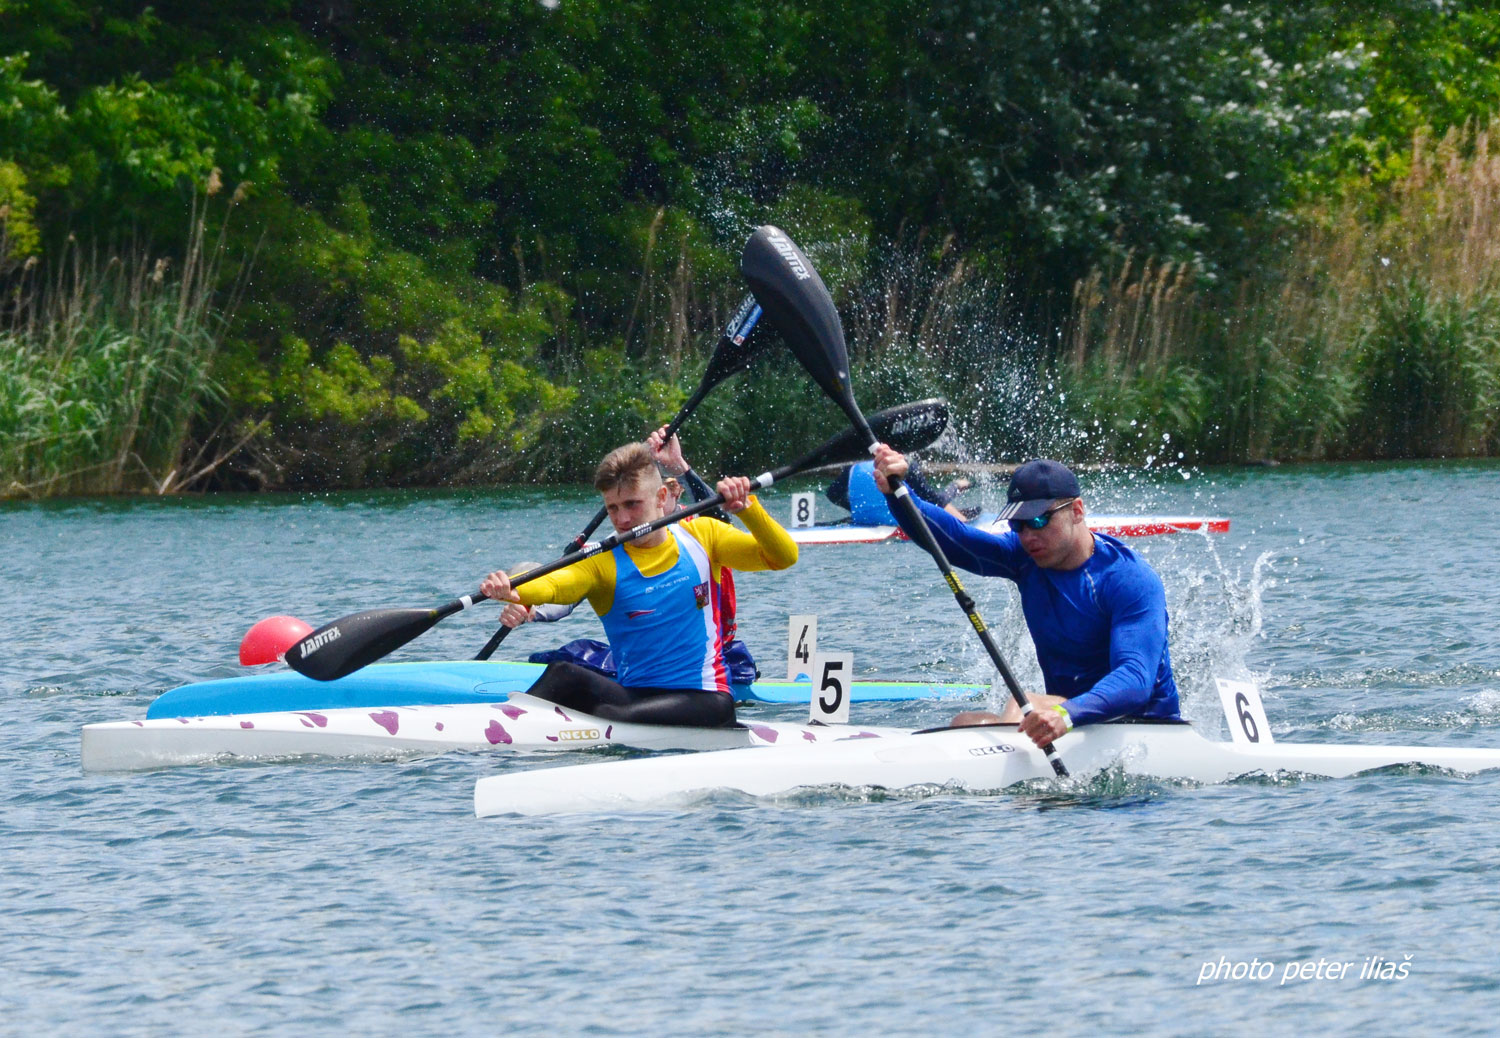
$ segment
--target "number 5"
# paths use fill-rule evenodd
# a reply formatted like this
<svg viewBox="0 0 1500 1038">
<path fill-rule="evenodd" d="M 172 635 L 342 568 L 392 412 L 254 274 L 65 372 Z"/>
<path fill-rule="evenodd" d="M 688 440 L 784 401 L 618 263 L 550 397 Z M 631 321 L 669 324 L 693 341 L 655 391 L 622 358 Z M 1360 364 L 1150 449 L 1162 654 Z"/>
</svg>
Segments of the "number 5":
<svg viewBox="0 0 1500 1038">
<path fill-rule="evenodd" d="M 814 656 L 812 671 L 817 681 L 812 697 L 810 720 L 827 724 L 848 724 L 850 693 L 850 680 L 853 670 L 852 653 L 839 653 L 819 653 Z"/>
</svg>

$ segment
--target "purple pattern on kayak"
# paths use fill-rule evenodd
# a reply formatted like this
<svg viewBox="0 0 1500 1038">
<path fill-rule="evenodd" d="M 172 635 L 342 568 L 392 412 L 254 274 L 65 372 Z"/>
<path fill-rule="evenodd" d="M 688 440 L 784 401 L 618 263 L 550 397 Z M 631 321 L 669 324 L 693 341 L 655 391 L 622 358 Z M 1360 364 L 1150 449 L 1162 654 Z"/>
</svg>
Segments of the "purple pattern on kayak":
<svg viewBox="0 0 1500 1038">
<path fill-rule="evenodd" d="M 554 707 L 556 713 L 566 721 L 570 723 L 574 720 L 566 714 L 561 707 Z"/>
<path fill-rule="evenodd" d="M 435 722 L 435 730 L 440 732 L 444 730 L 444 724 L 441 722 Z"/>
<path fill-rule="evenodd" d="M 254 723 L 250 721 L 241 721 L 239 726 L 243 729 L 254 729 Z"/>
<path fill-rule="evenodd" d="M 301 723 L 307 727 L 314 727 L 323 728 L 327 726 L 328 721 L 325 715 L 313 712 L 302 712 Z"/>
<path fill-rule="evenodd" d="M 751 731 L 761 738 L 770 743 L 775 743 L 778 738 L 778 732 L 774 729 L 758 725 L 750 725 Z"/>
<path fill-rule="evenodd" d="M 175 718 L 179 723 L 186 724 L 190 723 L 190 719 L 182 717 Z"/>
<path fill-rule="evenodd" d="M 521 708 L 509 705 L 504 705 L 495 707 L 512 720 L 517 720 L 528 711 Z"/>
<path fill-rule="evenodd" d="M 498 721 L 492 720 L 486 730 L 485 735 L 487 739 L 492 745 L 513 743 L 512 737 Z"/>
<path fill-rule="evenodd" d="M 802 729 L 802 736 L 805 741 L 812 742 L 817 742 L 817 734 L 807 729 Z"/>
<path fill-rule="evenodd" d="M 612 725 L 608 725 L 606 729 L 604 736 L 606 740 L 610 739 L 612 734 Z"/>
<path fill-rule="evenodd" d="M 862 731 L 847 738 L 851 739 L 882 738 L 878 733 Z"/>
<path fill-rule="evenodd" d="M 131 722 L 137 726 L 144 727 L 144 722 L 138 720 Z"/>
<path fill-rule="evenodd" d="M 399 715 L 394 711 L 378 711 L 369 714 L 370 718 L 378 725 L 387 730 L 392 737 L 398 733 L 399 725 Z"/>
</svg>

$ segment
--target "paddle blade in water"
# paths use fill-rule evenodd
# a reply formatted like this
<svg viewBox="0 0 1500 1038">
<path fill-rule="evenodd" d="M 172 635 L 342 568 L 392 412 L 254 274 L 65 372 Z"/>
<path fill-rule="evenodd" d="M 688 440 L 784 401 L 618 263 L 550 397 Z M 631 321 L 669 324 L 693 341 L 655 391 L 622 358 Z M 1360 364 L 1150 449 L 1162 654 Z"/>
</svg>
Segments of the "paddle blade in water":
<svg viewBox="0 0 1500 1038">
<path fill-rule="evenodd" d="M 314 631 L 287 650 L 285 660 L 296 671 L 315 680 L 330 681 L 345 676 L 386 655 L 427 631 L 446 614 L 434 609 L 389 609 L 364 611 L 341 618 Z"/>
<path fill-rule="evenodd" d="M 810 261 L 782 230 L 768 224 L 757 229 L 746 244 L 741 258 L 741 271 L 763 309 L 766 320 L 782 334 L 795 355 L 827 394 L 837 402 L 853 401 L 847 352 L 842 326 L 828 290 Z"/>
<path fill-rule="evenodd" d="M 239 647 L 239 663 L 246 666 L 265 664 L 282 660 L 286 652 L 295 644 L 314 630 L 311 625 L 295 617 L 283 615 L 264 618 L 252 626 L 245 635 Z"/>
</svg>

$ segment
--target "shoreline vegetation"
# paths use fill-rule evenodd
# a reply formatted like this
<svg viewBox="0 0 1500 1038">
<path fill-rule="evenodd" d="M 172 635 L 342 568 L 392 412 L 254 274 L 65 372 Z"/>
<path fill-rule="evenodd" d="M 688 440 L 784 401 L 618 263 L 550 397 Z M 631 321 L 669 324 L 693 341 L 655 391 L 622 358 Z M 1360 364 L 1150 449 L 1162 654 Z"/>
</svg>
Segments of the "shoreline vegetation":
<svg viewBox="0 0 1500 1038">
<path fill-rule="evenodd" d="M 745 289 L 736 269 L 739 246 L 757 223 L 783 226 L 813 259 L 839 304 L 865 409 L 941 394 L 954 405 L 954 436 L 940 459 L 983 465 L 1047 453 L 1094 467 L 1500 456 L 1500 164 L 1488 115 L 1500 105 L 1500 14 L 1481 4 L 1411 5 L 1392 0 L 1293 10 L 1274 3 L 1185 4 L 1168 19 L 1127 6 L 1068 0 L 999 18 L 987 3 L 849 7 L 639 2 L 515 5 L 476 24 L 457 8 L 424 13 L 380 3 L 325 19 L 297 9 L 254 25 L 164 10 L 117 18 L 106 44 L 73 0 L 46 8 L 21 0 L 0 16 L 0 200 L 0 497 L 435 486 L 585 479 L 603 452 L 667 419 L 687 397 Z M 755 469 L 828 436 L 842 420 L 797 370 L 772 358 L 715 390 L 683 432 L 688 453 L 703 470 Z"/>
</svg>

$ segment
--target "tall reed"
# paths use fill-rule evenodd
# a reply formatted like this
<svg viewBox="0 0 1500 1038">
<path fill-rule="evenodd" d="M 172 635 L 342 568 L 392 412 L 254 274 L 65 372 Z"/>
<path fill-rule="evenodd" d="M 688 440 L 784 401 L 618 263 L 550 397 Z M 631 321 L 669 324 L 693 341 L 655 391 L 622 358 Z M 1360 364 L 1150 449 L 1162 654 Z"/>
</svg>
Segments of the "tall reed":
<svg viewBox="0 0 1500 1038">
<path fill-rule="evenodd" d="M 1126 262 L 1111 275 L 1099 271 L 1077 286 L 1062 373 L 1076 400 L 1113 432 L 1112 451 L 1132 456 L 1153 448 L 1157 432 L 1194 445 L 1200 460 L 1420 457 L 1489 454 L 1500 451 L 1500 170 L 1500 155 L 1491 154 L 1489 129 L 1450 132 L 1439 141 L 1418 134 L 1406 173 L 1382 185 L 1364 185 L 1331 202 L 1307 207 L 1276 262 L 1232 292 L 1202 288 L 1196 272 L 1167 264 Z"/>
<path fill-rule="evenodd" d="M 0 496 L 40 496 L 147 491 L 166 494 L 192 485 L 212 463 L 189 455 L 193 425 L 205 404 L 220 402 L 223 393 L 210 374 L 229 310 L 216 302 L 225 249 L 224 221 L 213 240 L 208 239 L 207 195 L 193 203 L 190 227 L 180 263 L 154 256 L 142 245 L 108 257 L 70 237 L 53 264 L 30 266 L 13 274 L 6 295 L 9 306 L 0 322 Z"/>
</svg>

